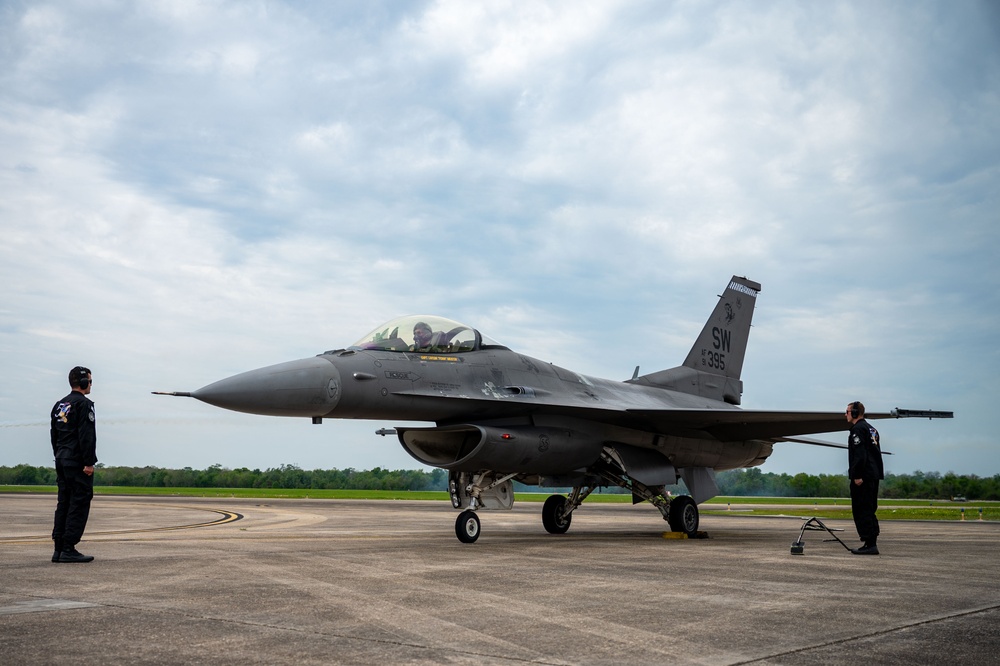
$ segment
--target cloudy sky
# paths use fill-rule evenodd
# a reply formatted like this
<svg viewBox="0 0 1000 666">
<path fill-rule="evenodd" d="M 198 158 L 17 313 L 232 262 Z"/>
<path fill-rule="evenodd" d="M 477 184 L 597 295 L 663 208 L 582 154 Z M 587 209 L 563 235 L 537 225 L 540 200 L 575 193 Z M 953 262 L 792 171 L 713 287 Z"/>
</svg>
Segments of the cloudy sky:
<svg viewBox="0 0 1000 666">
<path fill-rule="evenodd" d="M 956 420 L 879 423 L 890 470 L 1000 474 L 1000 351 L 1000 10 L 989 2 L 368 2 L 0 1 L 0 465 L 51 463 L 46 412 L 67 391 L 66 374 L 77 363 L 94 370 L 100 458 L 107 465 L 345 468 L 419 468 L 394 440 L 373 435 L 393 422 L 288 420 L 228 413 L 191 400 L 151 396 L 151 390 L 192 390 L 237 372 L 346 346 L 377 325 L 403 313 L 437 313 L 469 324 L 516 350 L 593 376 L 620 379 L 680 364 L 733 273 L 763 283 L 743 374 L 746 408 L 839 410 L 854 398 L 879 411 L 898 407 L 954 409 Z M 763 471 L 842 474 L 847 465 L 842 451 L 782 443 Z"/>
</svg>

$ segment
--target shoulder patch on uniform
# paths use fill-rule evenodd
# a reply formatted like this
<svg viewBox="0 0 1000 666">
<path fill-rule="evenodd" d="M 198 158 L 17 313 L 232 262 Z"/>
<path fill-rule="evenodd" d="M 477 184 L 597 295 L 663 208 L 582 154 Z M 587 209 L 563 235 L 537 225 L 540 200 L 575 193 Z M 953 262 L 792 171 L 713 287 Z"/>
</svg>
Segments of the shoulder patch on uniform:
<svg viewBox="0 0 1000 666">
<path fill-rule="evenodd" d="M 68 402 L 60 402 L 57 406 L 53 416 L 54 418 L 59 420 L 64 423 L 68 423 L 68 417 L 72 409 L 72 403 Z"/>
</svg>

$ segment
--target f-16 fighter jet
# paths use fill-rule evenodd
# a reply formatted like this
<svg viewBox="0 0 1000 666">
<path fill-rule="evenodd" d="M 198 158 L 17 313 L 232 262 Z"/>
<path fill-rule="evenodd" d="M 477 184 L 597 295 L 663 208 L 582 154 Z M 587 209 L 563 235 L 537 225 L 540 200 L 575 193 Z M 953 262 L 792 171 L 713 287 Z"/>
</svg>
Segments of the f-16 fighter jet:
<svg viewBox="0 0 1000 666">
<path fill-rule="evenodd" d="M 774 442 L 787 441 L 826 444 L 800 436 L 847 430 L 844 413 L 741 410 L 741 374 L 759 283 L 734 275 L 682 365 L 622 381 L 590 377 L 511 350 L 469 326 L 443 317 L 420 315 L 402 317 L 382 325 L 345 348 L 236 375 L 188 393 L 169 393 L 193 398 L 218 407 L 253 414 L 310 418 L 316 423 L 335 418 L 429 422 L 428 427 L 397 427 L 376 432 L 395 435 L 404 449 L 420 463 L 448 470 L 450 500 L 457 511 L 456 534 L 462 542 L 475 542 L 481 534 L 478 511 L 511 509 L 514 500 L 513 481 L 550 488 L 572 488 L 571 493 L 550 495 L 541 509 L 544 528 L 555 535 L 568 531 L 573 514 L 593 490 L 614 485 L 631 492 L 635 500 L 652 502 L 675 532 L 697 535 L 699 523 L 698 504 L 718 495 L 715 472 L 760 465 L 771 455 Z M 887 413 L 867 413 L 868 420 L 907 417 L 950 418 L 953 413 L 896 409 Z M 690 495 L 672 496 L 666 489 L 681 478 Z"/>
</svg>

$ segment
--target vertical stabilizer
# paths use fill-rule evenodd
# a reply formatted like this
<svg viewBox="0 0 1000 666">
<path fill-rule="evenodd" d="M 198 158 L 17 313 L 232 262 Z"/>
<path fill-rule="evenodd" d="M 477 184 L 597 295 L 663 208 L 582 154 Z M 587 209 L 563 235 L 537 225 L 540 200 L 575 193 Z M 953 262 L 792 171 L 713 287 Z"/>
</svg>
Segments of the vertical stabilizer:
<svg viewBox="0 0 1000 666">
<path fill-rule="evenodd" d="M 756 298 L 762 286 L 743 277 L 733 276 L 685 361 L 683 366 L 707 373 L 720 375 L 739 380 L 744 360 Z"/>
<path fill-rule="evenodd" d="M 740 380 L 756 298 L 762 286 L 744 277 L 733 276 L 687 357 L 682 366 L 631 379 L 632 382 L 665 388 L 718 400 L 737 405 L 741 403 L 742 384 Z"/>
</svg>

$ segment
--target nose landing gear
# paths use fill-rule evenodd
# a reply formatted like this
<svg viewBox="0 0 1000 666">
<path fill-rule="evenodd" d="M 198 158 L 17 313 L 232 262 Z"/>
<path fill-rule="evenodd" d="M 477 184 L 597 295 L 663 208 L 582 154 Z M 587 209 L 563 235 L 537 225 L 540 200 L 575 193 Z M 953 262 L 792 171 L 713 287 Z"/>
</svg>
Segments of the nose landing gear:
<svg viewBox="0 0 1000 666">
<path fill-rule="evenodd" d="M 455 529 L 457 538 L 464 543 L 474 543 L 479 537 L 481 529 L 480 520 L 476 512 L 472 510 L 466 510 L 460 513 L 456 521 Z"/>
<path fill-rule="evenodd" d="M 475 473 L 451 471 L 449 475 L 449 494 L 454 509 L 464 509 L 457 518 L 455 529 L 457 538 L 463 543 L 475 543 L 479 537 L 482 530 L 476 509 L 497 510 L 511 510 L 514 500 L 512 480 L 517 474 L 500 474 L 490 471 Z"/>
</svg>

